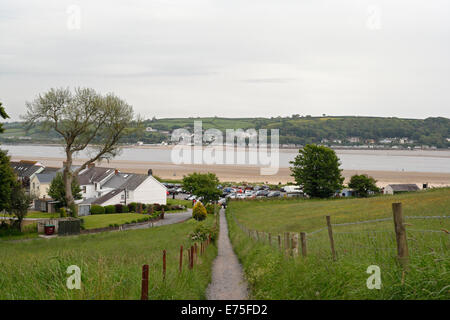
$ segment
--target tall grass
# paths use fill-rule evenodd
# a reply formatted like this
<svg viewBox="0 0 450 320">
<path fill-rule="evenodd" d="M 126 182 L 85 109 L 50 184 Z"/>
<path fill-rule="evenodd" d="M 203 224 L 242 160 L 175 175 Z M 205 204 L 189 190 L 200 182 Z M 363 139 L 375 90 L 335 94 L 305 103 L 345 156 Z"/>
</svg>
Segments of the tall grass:
<svg viewBox="0 0 450 320">
<path fill-rule="evenodd" d="M 187 268 L 187 249 L 192 243 L 188 236 L 198 224 L 194 219 L 184 223 L 147 229 L 105 233 L 72 237 L 62 237 L 50 240 L 42 239 L 19 243 L 0 243 L 0 299 L 140 299 L 142 265 L 149 264 L 149 299 L 204 299 L 206 289 L 211 277 L 211 264 L 217 252 L 216 247 L 211 245 L 192 271 Z M 69 290 L 66 286 L 67 277 L 66 270 L 69 265 L 77 265 L 82 269 L 82 290 Z M 167 273 L 165 282 L 162 276 L 162 250 L 167 250 Z M 184 266 L 182 274 L 178 273 L 180 245 L 184 245 Z M 210 226 L 215 222 L 210 216 L 204 223 Z"/>
<path fill-rule="evenodd" d="M 236 252 L 242 264 L 251 289 L 252 298 L 259 299 L 450 299 L 450 236 L 444 230 L 450 230 L 450 219 L 406 219 L 408 244 L 410 253 L 410 263 L 405 273 L 396 258 L 396 244 L 393 222 L 389 220 L 365 224 L 333 225 L 333 231 L 338 261 L 332 261 L 329 237 L 326 229 L 316 232 L 312 231 L 325 227 L 325 215 L 330 214 L 334 223 L 341 222 L 361 221 L 361 217 L 384 218 L 393 214 L 379 209 L 387 206 L 390 210 L 391 203 L 399 201 L 404 203 L 404 216 L 433 215 L 448 214 L 450 209 L 435 201 L 449 202 L 450 196 L 450 189 L 406 195 L 366 199 L 311 201 L 302 200 L 270 201 L 256 203 L 255 208 L 249 209 L 251 202 L 234 202 L 227 208 L 227 218 L 229 222 L 231 239 Z M 301 256 L 289 257 L 284 253 L 284 248 L 278 249 L 277 235 L 289 231 L 293 232 L 307 231 L 307 258 Z M 366 272 L 369 265 L 377 265 L 381 268 L 382 289 L 369 290 L 365 284 L 369 276 Z M 246 228 L 265 232 L 260 234 L 260 241 L 256 241 L 237 225 L 237 221 Z M 268 232 L 271 232 L 272 244 L 268 244 Z M 270 211 L 275 218 L 265 220 Z M 360 211 L 362 207 L 366 207 L 370 213 Z M 295 212 L 290 212 L 289 208 L 296 208 Z"/>
</svg>

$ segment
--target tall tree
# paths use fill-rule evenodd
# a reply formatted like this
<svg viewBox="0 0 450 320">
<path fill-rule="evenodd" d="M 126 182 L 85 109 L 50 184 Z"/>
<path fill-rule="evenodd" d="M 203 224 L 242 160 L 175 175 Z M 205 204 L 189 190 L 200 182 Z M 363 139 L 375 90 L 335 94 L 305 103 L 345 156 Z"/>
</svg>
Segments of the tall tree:
<svg viewBox="0 0 450 320">
<path fill-rule="evenodd" d="M 20 185 L 10 164 L 10 161 L 6 151 L 0 149 L 0 212 L 4 210 L 10 211 L 11 207 L 11 195 L 16 185 Z"/>
<path fill-rule="evenodd" d="M 217 188 L 219 184 L 219 180 L 214 173 L 209 173 L 203 174 L 195 172 L 184 177 L 183 178 L 183 189 L 199 197 L 203 198 L 205 202 L 215 201 L 219 199 L 222 192 Z"/>
<path fill-rule="evenodd" d="M 56 176 L 52 181 L 50 185 L 48 193 L 54 200 L 59 201 L 59 207 L 66 207 L 68 206 L 67 202 L 66 191 L 64 184 L 63 176 L 59 171 Z M 71 187 L 73 198 L 76 200 L 82 199 L 81 190 L 77 177 L 73 178 Z"/>
<path fill-rule="evenodd" d="M 16 183 L 13 187 L 11 195 L 11 213 L 15 216 L 17 220 L 15 220 L 14 225 L 16 227 L 21 231 L 22 223 L 23 220 L 27 214 L 29 206 L 30 206 L 31 198 L 20 185 L 21 184 Z"/>
<path fill-rule="evenodd" d="M 298 185 L 302 186 L 305 193 L 312 197 L 324 198 L 332 196 L 334 194 L 342 188 L 344 179 L 341 175 L 341 169 L 339 169 L 340 162 L 335 152 L 331 149 L 326 147 L 313 144 L 309 144 L 300 150 L 294 161 L 289 162 L 293 165 L 290 169 L 294 178 Z"/>
<path fill-rule="evenodd" d="M 89 88 L 76 88 L 73 93 L 68 89 L 61 88 L 57 89 L 52 88 L 47 92 L 41 94 L 31 102 L 26 102 L 27 112 L 24 118 L 30 126 L 40 121 L 48 130 L 55 130 L 62 138 L 66 159 L 63 174 L 66 202 L 71 211 L 71 215 L 75 216 L 76 212 L 72 190 L 72 182 L 74 177 L 91 163 L 104 159 L 110 159 L 117 155 L 119 148 L 119 141 L 127 127 L 133 118 L 133 108 L 123 100 L 111 93 L 102 95 Z M 75 154 L 88 148 L 90 156 L 77 170 L 72 171 L 73 158 Z"/>
</svg>

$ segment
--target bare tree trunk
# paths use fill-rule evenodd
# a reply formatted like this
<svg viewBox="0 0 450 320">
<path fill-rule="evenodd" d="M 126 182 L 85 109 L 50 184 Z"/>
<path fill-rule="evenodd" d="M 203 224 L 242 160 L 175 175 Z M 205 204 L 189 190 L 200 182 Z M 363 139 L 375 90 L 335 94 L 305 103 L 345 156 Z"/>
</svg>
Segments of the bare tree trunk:
<svg viewBox="0 0 450 320">
<path fill-rule="evenodd" d="M 67 207 L 70 208 L 70 215 L 73 216 L 76 214 L 72 211 L 75 205 L 74 198 L 72 193 L 72 189 L 73 173 L 71 172 L 72 162 L 72 153 L 70 152 L 66 152 L 67 157 L 66 162 L 64 167 L 63 176 L 65 191 L 65 195 Z"/>
</svg>

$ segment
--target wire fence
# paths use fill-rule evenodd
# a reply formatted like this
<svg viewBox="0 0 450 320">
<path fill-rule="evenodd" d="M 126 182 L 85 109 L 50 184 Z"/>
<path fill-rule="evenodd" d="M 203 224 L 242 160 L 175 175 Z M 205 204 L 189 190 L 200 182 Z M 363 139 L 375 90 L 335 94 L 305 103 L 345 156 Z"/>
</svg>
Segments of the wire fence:
<svg viewBox="0 0 450 320">
<path fill-rule="evenodd" d="M 406 255 L 411 254 L 433 253 L 446 254 L 450 251 L 450 215 L 430 216 L 408 216 L 402 217 L 400 212 L 401 225 L 404 229 L 404 235 L 395 222 L 396 211 L 394 217 L 343 223 L 330 223 L 324 227 L 307 233 L 297 232 L 285 232 L 281 234 L 273 234 L 263 231 L 249 229 L 244 225 L 232 214 L 232 218 L 239 228 L 249 237 L 255 241 L 265 243 L 279 250 L 288 256 L 294 257 L 301 256 L 333 257 L 335 260 L 344 257 L 358 258 L 363 257 L 372 257 L 378 261 L 384 259 L 391 259 L 406 254 L 401 248 L 404 244 L 398 239 L 404 236 L 407 243 Z"/>
</svg>

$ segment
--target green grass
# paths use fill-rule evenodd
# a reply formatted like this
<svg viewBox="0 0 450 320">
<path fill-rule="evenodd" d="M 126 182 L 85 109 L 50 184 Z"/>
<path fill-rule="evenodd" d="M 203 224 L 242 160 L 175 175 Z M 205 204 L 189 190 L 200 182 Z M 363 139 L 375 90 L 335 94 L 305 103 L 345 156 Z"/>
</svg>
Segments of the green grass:
<svg viewBox="0 0 450 320">
<path fill-rule="evenodd" d="M 175 199 L 167 199 L 167 204 L 170 205 L 182 205 L 186 207 L 187 208 L 192 208 L 192 201 L 187 200 Z"/>
<path fill-rule="evenodd" d="M 419 192 L 402 194 L 393 196 L 379 196 L 370 198 L 348 199 L 343 198 L 339 199 L 321 200 L 299 199 L 232 201 L 230 208 L 238 213 L 237 217 L 240 222 L 256 230 L 263 230 L 269 232 L 310 232 L 326 226 L 325 216 L 330 214 L 332 223 L 342 223 L 392 217 L 392 202 L 402 202 L 404 214 L 410 216 L 420 216 L 450 214 L 450 187 Z"/>
<path fill-rule="evenodd" d="M 135 213 L 120 213 L 118 214 L 108 214 L 90 215 L 82 217 L 84 221 L 84 227 L 87 229 L 100 228 L 107 227 L 111 224 L 116 224 L 121 225 L 127 223 L 131 223 L 131 221 L 140 219 L 147 216 L 146 215 Z"/>
<path fill-rule="evenodd" d="M 450 299 L 450 236 L 440 229 L 450 230 L 450 219 L 405 219 L 410 257 L 409 269 L 404 275 L 396 257 L 396 245 L 393 220 L 372 223 L 341 226 L 333 226 L 333 231 L 338 261 L 332 261 L 327 229 L 313 234 L 309 232 L 326 227 L 324 215 L 331 215 L 333 223 L 341 223 L 392 217 L 391 202 L 402 202 L 404 216 L 425 216 L 450 215 L 450 188 L 393 196 L 384 196 L 366 199 L 310 200 L 282 200 L 254 202 L 246 201 L 233 201 L 226 210 L 230 228 L 230 235 L 235 251 L 243 266 L 251 291 L 251 298 L 258 299 Z M 279 251 L 277 235 L 286 232 L 300 232 L 307 231 L 307 257 L 287 257 L 284 253 L 282 236 L 282 247 Z M 366 285 L 366 281 L 369 276 L 366 271 L 369 265 L 377 265 L 381 268 L 382 290 L 369 290 Z M 254 240 L 238 226 L 233 216 L 246 228 L 260 231 L 260 241 Z M 270 231 L 272 240 L 270 246 L 267 239 Z M 434 230 L 438 232 L 426 232 L 422 230 Z"/>
<path fill-rule="evenodd" d="M 35 211 L 31 211 L 30 213 L 29 211 L 25 218 L 46 218 L 44 219 L 59 218 L 60 216 L 60 214 L 56 212 L 57 213 L 51 213 Z"/>
<path fill-rule="evenodd" d="M 184 223 L 147 229 L 105 233 L 48 239 L 41 239 L 18 243 L 0 242 L 0 299 L 140 299 L 142 265 L 149 264 L 149 299 L 204 299 L 206 289 L 211 277 L 211 264 L 217 253 L 215 245 L 209 246 L 206 254 L 200 258 L 193 271 L 187 269 L 187 252 L 184 250 L 184 265 L 182 274 L 178 274 L 179 251 L 182 244 L 186 249 L 192 244 L 188 236 L 199 222 L 190 220 Z M 81 268 L 82 285 L 80 290 L 70 290 L 65 287 L 68 276 L 65 271 L 69 265 L 76 265 Z M 162 250 L 167 250 L 167 274 L 165 282 L 162 276 Z M 214 222 L 214 218 L 210 217 L 205 223 L 211 226 Z"/>
</svg>

